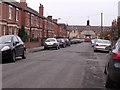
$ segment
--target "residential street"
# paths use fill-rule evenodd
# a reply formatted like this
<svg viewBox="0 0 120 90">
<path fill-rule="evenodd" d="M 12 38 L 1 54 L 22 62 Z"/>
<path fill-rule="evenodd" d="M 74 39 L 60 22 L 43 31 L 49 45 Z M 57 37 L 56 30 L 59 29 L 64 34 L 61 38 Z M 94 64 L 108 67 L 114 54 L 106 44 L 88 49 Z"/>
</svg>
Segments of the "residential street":
<svg viewBox="0 0 120 90">
<path fill-rule="evenodd" d="M 104 88 L 105 78 L 105 76 L 103 72 L 104 70 L 105 60 L 107 53 L 99 52 L 94 53 L 90 43 L 87 43 L 83 42 L 83 43 L 72 45 L 71 46 L 66 48 L 62 48 L 58 50 L 45 50 L 37 52 L 27 54 L 27 59 L 23 60 L 19 59 L 14 63 L 6 63 L 2 64 L 2 84 L 3 88 Z"/>
</svg>

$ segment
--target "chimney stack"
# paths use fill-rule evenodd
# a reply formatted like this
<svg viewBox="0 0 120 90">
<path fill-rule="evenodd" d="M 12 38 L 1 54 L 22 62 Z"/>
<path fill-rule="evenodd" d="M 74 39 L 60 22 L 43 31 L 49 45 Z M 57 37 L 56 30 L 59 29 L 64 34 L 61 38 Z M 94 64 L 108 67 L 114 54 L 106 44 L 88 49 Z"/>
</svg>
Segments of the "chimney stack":
<svg viewBox="0 0 120 90">
<path fill-rule="evenodd" d="M 24 7 L 28 6 L 27 5 L 26 0 L 20 0 L 20 4 Z"/>
<path fill-rule="evenodd" d="M 40 4 L 39 9 L 39 13 L 42 17 L 44 14 L 44 8 L 42 4 Z"/>
<path fill-rule="evenodd" d="M 58 20 L 57 19 L 53 19 L 53 22 L 57 23 Z"/>
<path fill-rule="evenodd" d="M 51 20 L 52 20 L 52 16 L 48 16 L 47 18 Z"/>
</svg>

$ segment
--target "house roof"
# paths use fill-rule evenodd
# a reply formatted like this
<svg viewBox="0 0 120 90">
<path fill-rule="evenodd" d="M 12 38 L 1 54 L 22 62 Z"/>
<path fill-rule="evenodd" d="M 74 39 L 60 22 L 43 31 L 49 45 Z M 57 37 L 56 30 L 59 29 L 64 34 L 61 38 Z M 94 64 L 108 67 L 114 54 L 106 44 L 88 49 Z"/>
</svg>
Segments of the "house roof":
<svg viewBox="0 0 120 90">
<path fill-rule="evenodd" d="M 24 8 L 25 11 L 30 12 L 30 13 L 40 17 L 43 18 L 44 18 L 44 17 L 40 15 L 37 11 L 27 6 L 27 7 Z"/>
<path fill-rule="evenodd" d="M 44 18 L 44 16 L 42 16 L 35 10 L 29 7 L 28 6 L 23 8 L 21 4 L 18 2 L 14 0 L 8 1 L 10 0 L 4 0 L 3 2 L 13 6 L 17 8 L 22 9 L 25 11 L 30 12 L 30 13 L 42 18 Z"/>
<path fill-rule="evenodd" d="M 67 30 L 71 30 L 69 31 L 76 30 L 82 32 L 82 31 L 87 29 L 87 26 L 81 26 L 77 25 L 79 26 L 73 25 L 69 25 L 71 26 L 67 26 Z M 89 26 L 90 30 L 92 30 L 97 33 L 101 31 L 101 27 L 99 26 Z M 105 26 L 104 25 L 103 30 L 110 31 L 111 29 L 111 27 L 109 26 Z"/>
<path fill-rule="evenodd" d="M 8 0 L 4 0 L 3 2 L 13 6 L 17 8 L 22 9 L 22 7 L 19 2 L 17 2 L 13 0 L 12 1 L 12 2 Z M 13 3 L 13 1 L 14 1 L 14 2 Z"/>
</svg>

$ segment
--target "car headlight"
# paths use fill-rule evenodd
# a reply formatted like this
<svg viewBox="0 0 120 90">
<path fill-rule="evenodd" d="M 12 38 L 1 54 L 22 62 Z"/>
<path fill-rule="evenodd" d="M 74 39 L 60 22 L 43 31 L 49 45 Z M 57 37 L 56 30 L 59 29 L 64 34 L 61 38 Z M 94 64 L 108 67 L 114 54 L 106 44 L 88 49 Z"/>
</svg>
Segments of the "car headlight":
<svg viewBox="0 0 120 90">
<path fill-rule="evenodd" d="M 5 51 L 10 49 L 10 47 L 8 46 L 4 46 L 1 50 L 1 51 Z"/>
</svg>

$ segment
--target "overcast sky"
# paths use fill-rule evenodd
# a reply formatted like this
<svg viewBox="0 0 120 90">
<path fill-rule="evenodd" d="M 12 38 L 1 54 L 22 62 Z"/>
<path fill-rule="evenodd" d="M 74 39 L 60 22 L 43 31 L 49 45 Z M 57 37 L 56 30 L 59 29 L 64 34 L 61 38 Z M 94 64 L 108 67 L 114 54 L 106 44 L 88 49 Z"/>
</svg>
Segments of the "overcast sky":
<svg viewBox="0 0 120 90">
<path fill-rule="evenodd" d="M 53 19 L 60 18 L 59 21 L 61 23 L 66 23 L 70 25 L 86 25 L 86 24 L 88 17 L 90 21 L 90 25 L 97 26 L 95 25 L 99 26 L 101 23 L 101 13 L 103 13 L 103 25 L 107 26 L 111 25 L 112 20 L 117 18 L 118 14 L 118 3 L 120 0 L 26 0 L 28 4 L 28 6 L 29 6 L 34 9 L 38 11 L 39 9 L 39 5 L 40 3 L 43 4 L 44 8 L 44 16 L 52 15 L 53 17 Z M 19 1 L 21 0 L 16 0 Z"/>
</svg>

